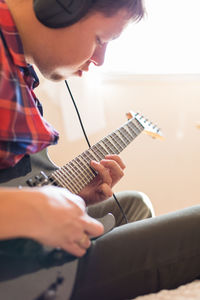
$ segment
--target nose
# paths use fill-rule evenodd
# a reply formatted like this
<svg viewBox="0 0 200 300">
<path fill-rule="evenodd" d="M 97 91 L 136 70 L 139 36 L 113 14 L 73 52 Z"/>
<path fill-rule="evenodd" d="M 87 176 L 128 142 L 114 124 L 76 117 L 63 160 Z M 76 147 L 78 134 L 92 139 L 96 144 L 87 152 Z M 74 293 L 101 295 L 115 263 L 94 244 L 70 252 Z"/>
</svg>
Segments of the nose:
<svg viewBox="0 0 200 300">
<path fill-rule="evenodd" d="M 90 60 L 92 62 L 97 66 L 99 66 L 103 65 L 105 58 L 105 54 L 107 46 L 107 43 L 106 43 L 100 47 L 97 47 L 94 52 Z"/>
</svg>

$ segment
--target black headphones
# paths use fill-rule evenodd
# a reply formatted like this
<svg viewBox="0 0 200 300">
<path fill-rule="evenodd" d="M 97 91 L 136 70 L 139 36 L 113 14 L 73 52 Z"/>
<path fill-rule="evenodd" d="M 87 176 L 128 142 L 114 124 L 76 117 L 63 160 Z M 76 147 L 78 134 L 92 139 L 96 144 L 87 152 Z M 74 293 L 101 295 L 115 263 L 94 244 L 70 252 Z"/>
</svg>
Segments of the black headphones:
<svg viewBox="0 0 200 300">
<path fill-rule="evenodd" d="M 34 9 L 36 16 L 41 23 L 48 27 L 53 28 L 60 28 L 72 25 L 73 24 L 82 18 L 88 11 L 90 7 L 91 7 L 94 0 L 34 0 Z"/>
</svg>

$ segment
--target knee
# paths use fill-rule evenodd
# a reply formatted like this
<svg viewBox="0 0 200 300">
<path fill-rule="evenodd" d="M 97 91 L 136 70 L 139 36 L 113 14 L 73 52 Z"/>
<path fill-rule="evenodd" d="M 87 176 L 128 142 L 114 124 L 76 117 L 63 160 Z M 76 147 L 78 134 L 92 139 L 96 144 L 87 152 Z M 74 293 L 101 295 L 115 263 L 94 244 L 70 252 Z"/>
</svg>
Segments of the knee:
<svg viewBox="0 0 200 300">
<path fill-rule="evenodd" d="M 142 203 L 146 209 L 147 214 L 147 218 L 150 217 L 155 217 L 155 212 L 151 201 L 148 196 L 144 193 L 142 192 L 138 192 L 138 193 L 141 198 Z"/>
<path fill-rule="evenodd" d="M 145 193 L 136 191 L 130 191 L 132 190 L 128 191 L 125 191 L 117 193 L 117 198 L 119 198 L 121 203 L 124 208 L 126 208 L 125 210 L 129 212 L 129 216 L 132 215 L 135 220 L 140 220 L 142 219 L 154 217 L 155 215 L 154 209 L 152 204 L 149 198 Z"/>
</svg>

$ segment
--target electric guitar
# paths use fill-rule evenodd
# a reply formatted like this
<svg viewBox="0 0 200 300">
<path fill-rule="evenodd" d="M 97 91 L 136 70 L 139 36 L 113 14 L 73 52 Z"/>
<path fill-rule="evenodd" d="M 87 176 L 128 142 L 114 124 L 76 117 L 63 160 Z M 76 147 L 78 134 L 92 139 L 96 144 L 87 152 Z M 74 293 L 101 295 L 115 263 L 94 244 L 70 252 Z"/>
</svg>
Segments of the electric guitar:
<svg viewBox="0 0 200 300">
<path fill-rule="evenodd" d="M 59 282 L 65 280 L 69 297 L 73 284 L 77 263 L 77 259 L 64 251 L 57 249 L 50 249 L 30 239 L 12 239 L 0 242 L 0 299 L 7 300 L 30 300 L 36 300 L 46 299 L 45 295 L 52 287 L 59 295 Z M 55 185 L 61 187 L 66 188 L 73 193 L 78 194 L 97 174 L 90 166 L 90 160 L 100 161 L 108 154 L 119 154 L 143 131 L 154 138 L 163 138 L 162 132 L 153 124 L 138 113 L 129 112 L 127 115 L 128 121 L 122 126 L 114 131 L 87 150 L 62 167 L 57 167 L 49 158 L 46 151 L 41 152 L 30 156 L 26 168 L 21 164 L 22 176 L 17 176 L 10 167 L 6 172 L 6 176 L 2 176 L 0 186 L 17 186 L 21 187 L 25 186 L 36 187 L 40 187 L 46 185 Z M 105 226 L 107 231 L 114 226 L 113 216 L 109 214 L 101 219 L 99 219 Z M 71 274 L 66 278 L 58 274 Z M 59 275 L 63 279 L 58 281 Z M 68 300 L 66 290 L 65 292 L 66 299 Z M 20 164 L 17 168 L 20 168 Z"/>
</svg>

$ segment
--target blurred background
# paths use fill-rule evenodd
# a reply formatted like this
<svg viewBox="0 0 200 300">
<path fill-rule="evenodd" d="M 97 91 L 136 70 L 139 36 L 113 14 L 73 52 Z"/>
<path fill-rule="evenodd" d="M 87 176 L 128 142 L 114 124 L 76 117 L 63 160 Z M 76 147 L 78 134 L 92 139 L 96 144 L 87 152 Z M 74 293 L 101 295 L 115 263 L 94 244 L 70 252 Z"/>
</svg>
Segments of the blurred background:
<svg viewBox="0 0 200 300">
<path fill-rule="evenodd" d="M 199 179 L 200 155 L 199 157 L 200 142 L 200 44 L 198 36 L 200 25 L 199 11 L 200 7 L 200 0 L 146 0 L 145 4 L 147 12 L 145 19 L 137 24 L 130 25 L 120 38 L 109 45 L 104 66 L 99 68 L 91 67 L 89 73 L 80 78 L 71 78 L 68 82 L 70 86 L 91 144 L 95 143 L 127 121 L 125 114 L 131 110 L 139 112 L 161 128 L 165 138 L 163 141 L 152 138 L 144 134 L 139 135 L 121 154 L 126 166 L 125 176 L 115 188 L 115 192 L 121 190 L 137 190 L 145 192 L 150 198 L 158 215 L 200 203 Z M 44 106 L 44 116 L 60 133 L 60 139 L 58 145 L 49 147 L 49 156 L 56 165 L 62 166 L 88 148 L 85 140 L 74 108 L 64 82 L 54 83 L 40 77 L 40 86 L 34 91 Z"/>
</svg>

